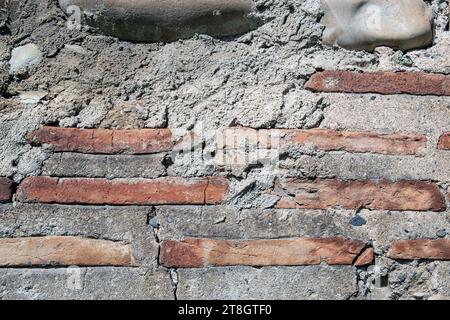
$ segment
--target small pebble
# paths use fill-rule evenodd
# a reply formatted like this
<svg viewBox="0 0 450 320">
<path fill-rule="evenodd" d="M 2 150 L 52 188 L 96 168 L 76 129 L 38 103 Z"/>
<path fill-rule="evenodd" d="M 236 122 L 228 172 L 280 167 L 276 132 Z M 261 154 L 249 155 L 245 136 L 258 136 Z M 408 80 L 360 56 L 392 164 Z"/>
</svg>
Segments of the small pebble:
<svg viewBox="0 0 450 320">
<path fill-rule="evenodd" d="M 156 229 L 160 228 L 160 224 L 157 218 L 152 218 L 149 222 L 150 226 L 154 228 L 158 228 Z"/>
<path fill-rule="evenodd" d="M 354 226 L 358 226 L 357 227 L 365 225 L 367 223 L 365 219 L 359 216 L 357 216 L 353 217 L 350 221 L 350 224 Z"/>
<path fill-rule="evenodd" d="M 225 216 L 221 218 L 220 218 L 215 221 L 214 220 L 214 224 L 220 224 L 225 222 L 226 221 L 226 217 Z"/>
<path fill-rule="evenodd" d="M 398 276 L 398 281 L 402 283 L 403 282 L 406 280 L 406 275 L 404 273 L 400 273 Z"/>
<path fill-rule="evenodd" d="M 444 238 L 447 234 L 447 231 L 445 229 L 441 229 L 436 232 L 436 236 L 440 238 Z"/>
</svg>

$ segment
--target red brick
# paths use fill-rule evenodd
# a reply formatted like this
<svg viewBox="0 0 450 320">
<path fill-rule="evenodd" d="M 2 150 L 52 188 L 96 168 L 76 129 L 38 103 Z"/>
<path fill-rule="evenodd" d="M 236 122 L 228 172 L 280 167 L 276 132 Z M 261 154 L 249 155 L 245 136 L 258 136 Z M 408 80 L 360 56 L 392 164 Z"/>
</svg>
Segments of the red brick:
<svg viewBox="0 0 450 320">
<path fill-rule="evenodd" d="M 299 144 L 312 144 L 318 149 L 326 151 L 341 151 L 375 153 L 393 155 L 399 154 L 406 155 L 414 155 L 420 153 L 426 146 L 427 140 L 425 136 L 416 135 L 386 134 L 382 134 L 366 132 L 350 132 L 330 130 L 297 130 L 292 133 L 291 142 Z"/>
<path fill-rule="evenodd" d="M 174 144 L 172 140 L 172 132 L 168 129 L 147 129 L 125 130 L 89 129 L 63 128 L 53 127 L 46 126 L 40 129 L 31 134 L 28 139 L 31 144 L 36 145 L 49 144 L 53 146 L 55 152 L 74 152 L 96 154 L 147 154 L 167 151 L 171 150 Z"/>
<path fill-rule="evenodd" d="M 444 150 L 450 150 L 450 132 L 443 134 L 440 138 L 438 146 L 439 149 Z"/>
<path fill-rule="evenodd" d="M 224 198 L 228 188 L 228 181 L 218 177 L 185 179 L 181 178 L 166 178 L 142 180 L 132 180 L 118 179 L 114 180 L 83 178 L 71 178 L 29 177 L 20 184 L 17 193 L 18 201 L 37 203 L 84 204 L 107 205 L 158 205 L 179 204 L 192 205 L 215 204 L 220 203 Z"/>
<path fill-rule="evenodd" d="M 343 151 L 365 153 L 373 153 L 393 155 L 417 155 L 426 148 L 427 139 L 424 135 L 404 134 L 387 134 L 372 132 L 359 132 L 318 129 L 299 130 L 295 129 L 266 129 L 258 130 L 247 128 L 230 128 L 223 131 L 218 138 L 217 146 L 219 150 L 263 150 L 276 149 L 286 145 L 299 144 L 310 144 L 320 150 L 329 151 Z"/>
<path fill-rule="evenodd" d="M 126 245 L 111 241 L 90 239 L 74 237 L 65 237 L 52 236 L 48 237 L 18 238 L 0 238 L 0 267 L 16 267 L 39 266 L 68 266 L 72 265 L 83 266 L 135 266 L 136 264 L 132 251 L 131 245 Z"/>
<path fill-rule="evenodd" d="M 388 253 L 388 256 L 393 259 L 408 260 L 422 259 L 443 260 L 450 260 L 450 239 L 440 239 L 434 240 L 422 239 L 417 240 L 402 240 L 394 242 L 391 247 Z"/>
<path fill-rule="evenodd" d="M 366 249 L 362 241 L 340 238 L 313 239 L 279 239 L 235 241 L 206 239 L 189 239 L 182 241 L 167 240 L 161 243 L 160 262 L 164 267 L 179 268 L 197 268 L 211 266 L 283 266 L 318 265 L 323 261 L 331 265 L 351 265 L 357 263 L 357 265 L 366 265 L 373 262 L 373 251 Z"/>
<path fill-rule="evenodd" d="M 12 197 L 12 187 L 13 185 L 11 180 L 7 178 L 4 178 L 0 177 L 0 203 L 7 202 L 11 201 Z"/>
<path fill-rule="evenodd" d="M 365 93 L 394 94 L 431 95 L 444 96 L 450 96 L 450 75 L 435 74 L 416 72 L 401 72 L 397 73 L 391 72 L 384 72 L 362 73 L 347 71 L 333 71 L 329 70 L 314 74 L 306 84 L 306 88 L 313 91 L 330 92 Z"/>
<path fill-rule="evenodd" d="M 292 178 L 279 181 L 279 189 L 277 191 L 281 197 L 280 201 L 276 205 L 277 208 L 298 208 L 319 209 L 334 208 L 341 207 L 347 209 L 355 209 L 364 208 L 378 210 L 423 211 L 443 211 L 446 209 L 445 198 L 438 186 L 433 183 L 420 181 L 406 181 L 390 182 L 383 180 L 379 182 L 371 181 L 345 181 L 330 179 L 304 180 Z"/>
</svg>

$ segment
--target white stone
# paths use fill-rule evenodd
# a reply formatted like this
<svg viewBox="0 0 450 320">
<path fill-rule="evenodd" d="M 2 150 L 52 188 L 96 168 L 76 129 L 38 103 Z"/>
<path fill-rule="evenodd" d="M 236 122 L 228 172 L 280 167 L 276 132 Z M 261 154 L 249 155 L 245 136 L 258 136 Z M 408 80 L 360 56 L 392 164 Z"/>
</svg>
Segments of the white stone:
<svg viewBox="0 0 450 320">
<path fill-rule="evenodd" d="M 323 36 L 323 42 L 328 45 L 338 45 L 347 49 L 372 51 L 379 46 L 386 46 L 397 49 L 406 50 L 427 47 L 432 43 L 433 36 L 432 25 L 432 13 L 423 0 L 321 0 L 323 9 L 325 13 L 322 23 L 326 26 Z"/>
<path fill-rule="evenodd" d="M 31 105 L 29 104 L 33 105 L 39 103 L 42 99 L 46 97 L 48 93 L 44 91 L 28 91 L 26 92 L 21 92 L 19 95 L 20 101 L 22 104 Z"/>
<path fill-rule="evenodd" d="M 9 63 L 10 65 L 10 75 L 16 75 L 23 74 L 29 71 L 40 63 L 43 59 L 43 55 L 41 51 L 37 45 L 33 44 L 28 44 L 14 49 L 13 48 L 11 58 Z"/>
</svg>

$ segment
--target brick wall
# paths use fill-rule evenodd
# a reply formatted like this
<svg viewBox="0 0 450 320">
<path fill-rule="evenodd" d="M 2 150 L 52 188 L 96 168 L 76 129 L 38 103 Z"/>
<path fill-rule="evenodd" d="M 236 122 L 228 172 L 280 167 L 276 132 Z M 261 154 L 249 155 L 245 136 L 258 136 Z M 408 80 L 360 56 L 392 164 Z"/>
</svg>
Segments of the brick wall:
<svg viewBox="0 0 450 320">
<path fill-rule="evenodd" d="M 0 182 L 0 298 L 51 299 L 176 299 L 258 299 L 450 299 L 450 68 L 447 54 L 450 38 L 442 8 L 434 3 L 439 30 L 435 46 L 409 53 L 415 64 L 409 68 L 392 62 L 399 52 L 356 53 L 342 49 L 326 49 L 319 43 L 305 45 L 301 41 L 315 37 L 295 27 L 296 18 L 314 17 L 314 11 L 291 12 L 283 28 L 278 18 L 253 34 L 255 39 L 214 40 L 200 37 L 165 45 L 123 43 L 109 37 L 109 55 L 103 54 L 95 37 L 82 30 L 62 30 L 46 39 L 36 33 L 37 41 L 47 50 L 45 60 L 35 72 L 9 81 L 0 106 L 2 168 Z M 232 50 L 248 50 L 260 58 L 275 55 L 262 73 L 245 54 L 238 56 Z M 65 46 L 54 52 L 46 44 L 53 39 L 64 39 Z M 23 99 L 23 91 L 35 97 L 38 90 L 47 94 L 31 104 Z M 78 36 L 87 53 L 68 52 Z M 106 78 L 100 75 L 106 64 L 114 70 Z M 278 14 L 284 7 L 280 4 L 276 9 L 265 7 L 265 11 Z M 290 39 L 276 38 L 297 29 Z M 268 37 L 263 28 L 280 32 Z M 129 73 L 122 79 L 119 64 Z M 169 66 L 163 57 L 171 57 Z M 42 74 L 52 79 L 38 79 Z M 226 70 L 237 70 L 238 76 Z M 252 75 L 246 79 L 247 68 Z"/>
</svg>

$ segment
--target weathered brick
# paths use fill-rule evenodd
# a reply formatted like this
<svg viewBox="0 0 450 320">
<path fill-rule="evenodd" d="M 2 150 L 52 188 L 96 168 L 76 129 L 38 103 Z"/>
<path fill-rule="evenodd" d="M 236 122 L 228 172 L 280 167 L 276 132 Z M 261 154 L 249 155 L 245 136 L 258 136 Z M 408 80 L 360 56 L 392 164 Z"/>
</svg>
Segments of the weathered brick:
<svg viewBox="0 0 450 320">
<path fill-rule="evenodd" d="M 421 211 L 441 211 L 446 210 L 445 197 L 436 184 L 428 182 L 418 181 L 405 181 L 391 182 L 384 180 L 379 182 L 373 181 L 346 181 L 330 179 L 305 180 L 291 178 L 281 180 L 279 186 L 282 189 L 278 190 L 281 200 L 276 205 L 277 208 L 298 208 L 321 209 L 340 207 L 347 209 L 357 209 L 364 208 L 378 210 Z"/>
<path fill-rule="evenodd" d="M 329 70 L 314 74 L 306 84 L 306 88 L 313 91 L 332 92 L 363 93 L 396 94 L 430 95 L 445 96 L 450 96 L 450 75 L 424 73 L 420 72 L 401 72 L 397 73 L 391 72 L 382 72 L 362 73 L 347 71 L 335 71 Z"/>
<path fill-rule="evenodd" d="M 83 178 L 64 178 L 40 177 L 29 177 L 20 184 L 17 193 L 17 199 L 22 202 L 39 203 L 83 204 L 110 205 L 154 205 L 177 204 L 213 204 L 220 203 L 224 198 L 228 188 L 228 180 L 217 177 L 187 179 L 181 178 L 167 178 L 140 180 L 132 180 L 118 179 L 114 180 Z"/>
<path fill-rule="evenodd" d="M 444 133 L 440 138 L 438 146 L 439 149 L 444 150 L 450 150 L 450 132 L 446 133 Z"/>
<path fill-rule="evenodd" d="M 147 154 L 168 151 L 173 148 L 172 134 L 169 129 L 145 129 L 123 130 L 92 129 L 63 128 L 46 126 L 34 132 L 28 137 L 28 141 L 34 145 L 51 144 L 56 152 L 72 152 L 102 154 Z"/>
<path fill-rule="evenodd" d="M 257 130 L 248 128 L 231 128 L 225 130 L 218 135 L 217 144 L 219 151 L 224 150 L 228 152 L 231 150 L 245 151 L 251 155 L 251 151 L 265 152 L 288 145 L 301 145 L 310 144 L 320 150 L 329 151 L 345 151 L 363 153 L 373 153 L 393 155 L 414 155 L 420 153 L 426 146 L 427 139 L 424 135 L 406 134 L 387 134 L 372 132 L 342 131 L 322 129 L 310 129 L 306 130 L 288 129 Z"/>
<path fill-rule="evenodd" d="M 373 259 L 373 253 L 370 247 L 366 249 L 364 242 L 342 238 L 300 239 L 279 239 L 236 241 L 205 239 L 188 239 L 181 241 L 168 240 L 161 243 L 160 258 L 160 263 L 166 267 L 185 268 L 196 268 L 210 266 L 284 266 L 317 265 L 323 261 L 331 265 L 366 265 L 371 263 Z"/>
<path fill-rule="evenodd" d="M 91 239 L 75 237 L 55 236 L 48 237 L 16 238 L 0 238 L 0 267 L 46 266 L 52 265 L 65 266 L 75 265 L 80 266 L 135 266 L 135 261 L 132 251 L 131 246 L 117 243 L 112 241 Z"/>
<path fill-rule="evenodd" d="M 311 144 L 320 150 L 329 151 L 343 151 L 367 153 L 375 153 L 393 155 L 399 154 L 410 155 L 414 155 L 420 153 L 426 146 L 427 140 L 425 136 L 417 135 L 387 134 L 382 134 L 367 132 L 354 132 L 330 130 L 297 130 L 292 132 L 291 142 L 298 144 Z"/>
<path fill-rule="evenodd" d="M 0 203 L 7 202 L 11 201 L 12 195 L 12 181 L 9 179 L 0 177 Z"/>
<path fill-rule="evenodd" d="M 388 256 L 393 259 L 410 260 L 421 259 L 444 260 L 450 260 L 450 239 L 438 239 L 434 240 L 428 239 L 419 239 L 417 240 L 405 240 L 395 241 L 392 245 L 388 253 Z"/>
</svg>

